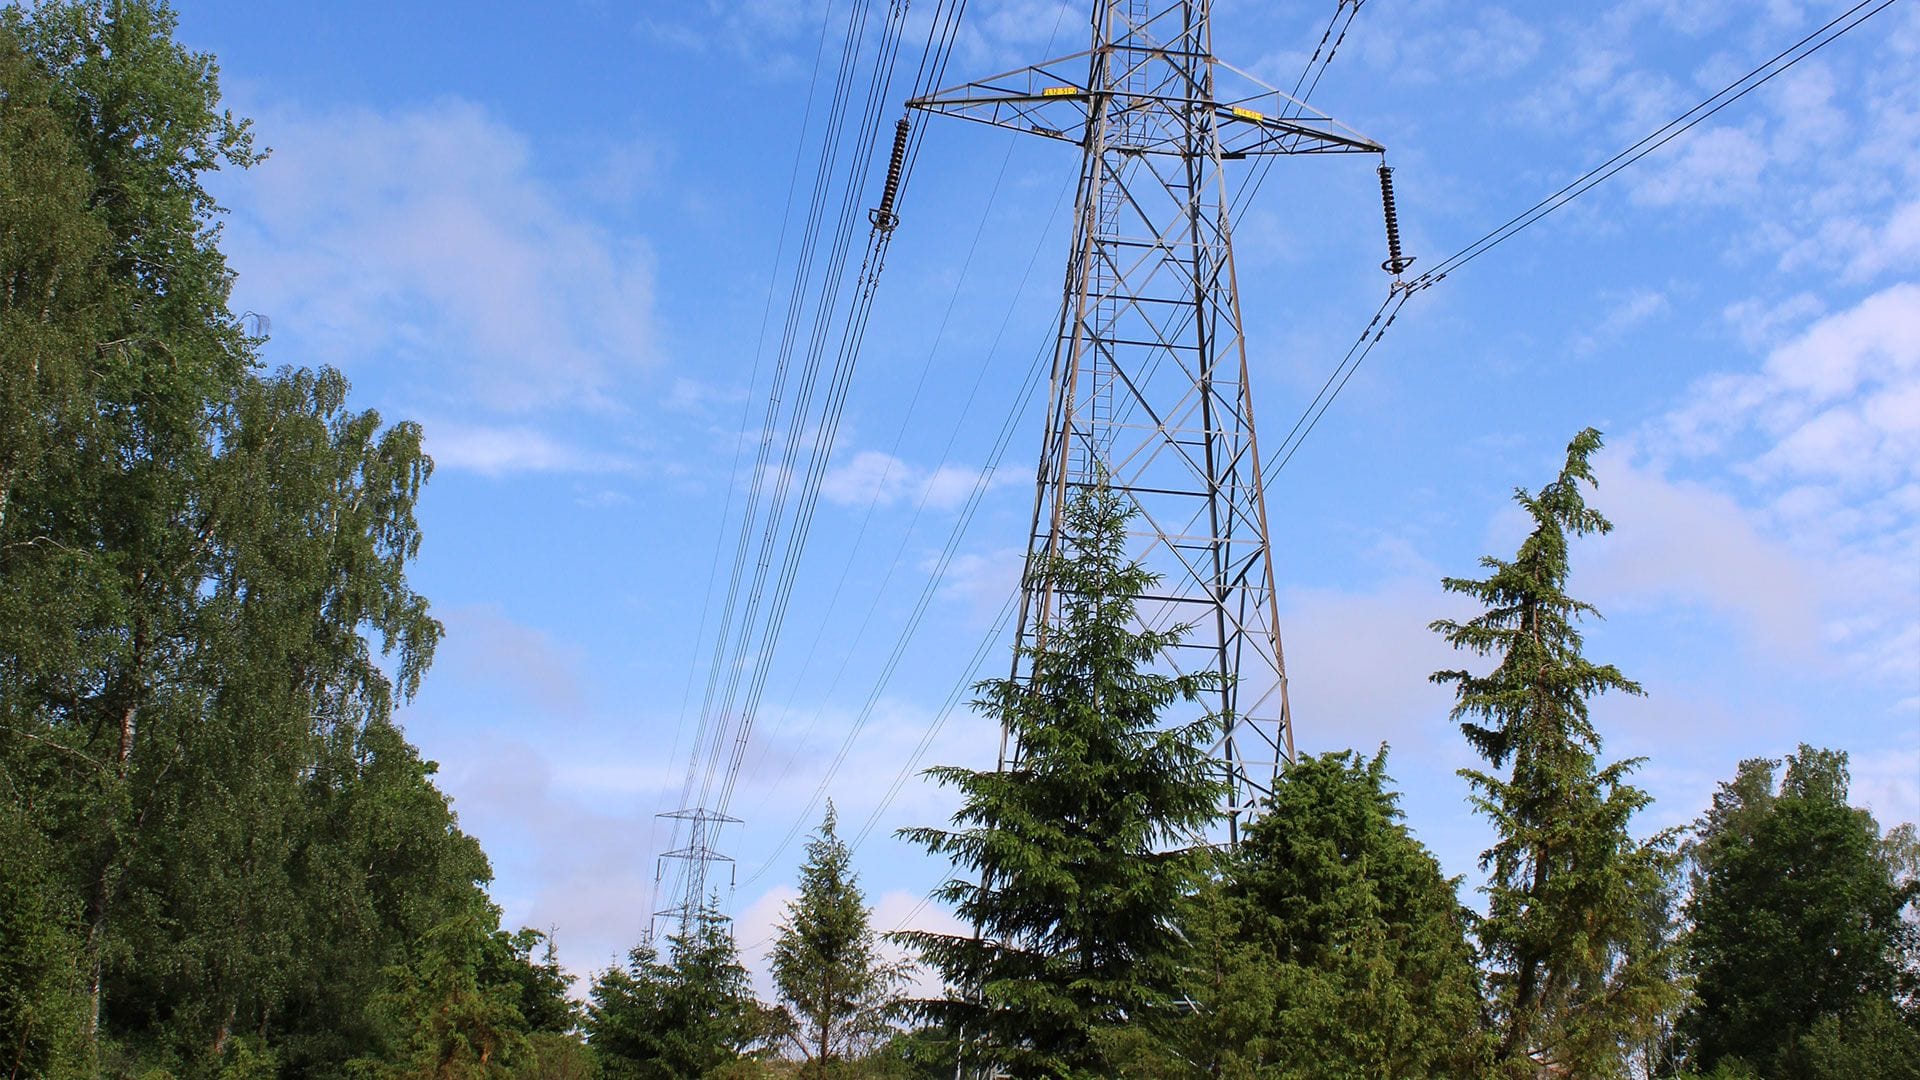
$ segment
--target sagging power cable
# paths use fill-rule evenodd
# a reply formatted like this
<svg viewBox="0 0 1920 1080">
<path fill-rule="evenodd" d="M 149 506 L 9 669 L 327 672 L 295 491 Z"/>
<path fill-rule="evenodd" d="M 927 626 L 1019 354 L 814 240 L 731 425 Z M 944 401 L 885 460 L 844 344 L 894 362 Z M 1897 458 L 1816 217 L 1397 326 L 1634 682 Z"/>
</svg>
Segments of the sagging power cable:
<svg viewBox="0 0 1920 1080">
<path fill-rule="evenodd" d="M 1864 23 L 1899 0 L 1861 0 L 1720 90 L 1409 281 L 1397 282 L 1363 331 L 1305 409 L 1285 440 L 1269 454 L 1262 473 L 1269 481 L 1293 456 L 1396 318 L 1410 296 L 1438 284 L 1454 272 L 1673 140 Z"/>
</svg>

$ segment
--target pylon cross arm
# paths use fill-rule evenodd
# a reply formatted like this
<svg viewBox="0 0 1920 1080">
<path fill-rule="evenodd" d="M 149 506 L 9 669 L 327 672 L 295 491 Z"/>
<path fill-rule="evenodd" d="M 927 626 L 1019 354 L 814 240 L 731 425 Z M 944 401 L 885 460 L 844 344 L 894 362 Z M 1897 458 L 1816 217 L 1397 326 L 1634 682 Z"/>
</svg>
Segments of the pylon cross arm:
<svg viewBox="0 0 1920 1080">
<path fill-rule="evenodd" d="M 1095 86 L 1092 72 L 1138 70 L 1138 57 L 1159 54 L 1125 46 L 1103 46 L 944 89 L 906 102 L 909 108 L 948 115 L 1084 146 L 1091 121 L 1104 100 L 1110 122 L 1123 122 L 1128 115 L 1196 109 L 1212 112 L 1223 158 L 1324 153 L 1381 153 L 1385 147 L 1305 104 L 1227 64 L 1206 57 L 1213 91 L 1203 95 L 1190 83 L 1170 82 L 1151 87 Z M 1128 152 L 1185 155 L 1192 151 L 1177 139 L 1160 138 L 1127 145 Z"/>
</svg>

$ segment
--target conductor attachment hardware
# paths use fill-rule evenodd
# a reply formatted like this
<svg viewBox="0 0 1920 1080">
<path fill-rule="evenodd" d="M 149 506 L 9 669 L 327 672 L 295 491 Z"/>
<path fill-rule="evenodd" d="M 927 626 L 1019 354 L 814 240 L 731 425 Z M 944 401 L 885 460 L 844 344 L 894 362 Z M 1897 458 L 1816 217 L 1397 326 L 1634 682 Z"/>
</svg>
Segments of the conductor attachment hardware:
<svg viewBox="0 0 1920 1080">
<path fill-rule="evenodd" d="M 894 206 L 902 174 L 909 131 L 909 120 L 903 117 L 897 123 L 887 174 L 879 207 L 869 210 L 869 217 L 874 227 L 882 232 L 889 232 L 897 226 L 898 219 Z"/>
<path fill-rule="evenodd" d="M 1404 255 L 1401 246 L 1391 168 L 1383 163 L 1377 170 L 1379 174 L 1389 258 L 1381 264 L 1383 269 L 1397 278 L 1415 261 L 1413 257 Z"/>
</svg>

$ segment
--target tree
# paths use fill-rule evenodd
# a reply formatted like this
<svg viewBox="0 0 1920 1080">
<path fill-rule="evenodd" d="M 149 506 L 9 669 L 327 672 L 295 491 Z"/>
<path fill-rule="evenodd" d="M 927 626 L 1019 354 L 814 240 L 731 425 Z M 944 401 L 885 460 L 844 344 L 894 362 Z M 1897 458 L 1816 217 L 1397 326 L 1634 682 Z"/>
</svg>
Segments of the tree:
<svg viewBox="0 0 1920 1080">
<path fill-rule="evenodd" d="M 83 1006 L 77 964 L 80 940 L 73 930 L 75 898 L 62 892 L 51 868 L 56 861 L 38 834 L 15 807 L 0 802 L 0 1079 L 80 1077 L 84 1066 L 76 1020 Z"/>
<path fill-rule="evenodd" d="M 348 407 L 347 381 L 333 370 L 260 370 L 261 340 L 232 314 L 208 170 L 258 161 L 247 123 L 221 109 L 215 61 L 173 41 L 174 15 L 160 0 L 56 0 L 0 8 L 0 472 L 0 884 L 7 925 L 0 944 L 0 1065 L 25 1074 L 76 1062 L 87 1071 L 330 1075 L 381 1047 L 380 990 L 436 926 L 468 919 L 492 958 L 416 975 L 467 979 L 483 997 L 510 982 L 524 1005 L 552 988 L 528 956 L 499 941 L 498 913 L 484 900 L 488 863 L 391 717 L 429 666 L 441 629 L 406 578 L 422 538 L 413 510 L 431 470 L 418 426 Z"/>
<path fill-rule="evenodd" d="M 774 1014 L 754 999 L 728 923 L 713 900 L 701 906 L 685 930 L 669 937 L 668 962 L 662 963 L 650 942 L 631 949 L 626 967 L 603 971 L 592 984 L 585 1025 L 591 1048 L 607 1080 L 697 1080 L 753 1054 L 772 1038 L 777 1026 Z"/>
<path fill-rule="evenodd" d="M 526 1021 L 518 1007 L 521 987 L 515 982 L 484 983 L 480 976 L 489 939 L 479 918 L 459 918 L 439 927 L 418 943 L 407 963 L 390 967 L 375 1006 L 388 1042 L 381 1057 L 357 1062 L 363 1074 L 384 1080 L 479 1080 L 507 1075 L 506 1068 L 518 1056 L 532 1056 Z"/>
<path fill-rule="evenodd" d="M 895 989 L 905 974 L 901 966 L 881 960 L 863 896 L 851 867 L 851 853 L 835 833 L 836 815 L 830 802 L 817 837 L 809 843 L 801 873 L 800 896 L 790 904 L 776 936 L 772 956 L 773 980 L 794 1021 L 790 1040 L 806 1058 L 805 1076 L 825 1077 L 836 1074 L 835 1064 L 854 1060 L 893 1029 L 889 1021 Z"/>
<path fill-rule="evenodd" d="M 1265 809 L 1222 863 L 1221 879 L 1188 929 L 1195 945 L 1184 990 L 1194 1007 L 1190 1014 L 1152 1034 L 1172 1054 L 1137 1075 L 1301 1078 L 1478 1077 L 1487 1046 L 1475 1035 L 1480 1026 L 1480 985 L 1467 932 L 1470 916 L 1432 855 L 1408 832 L 1387 782 L 1384 750 L 1370 760 L 1349 751 L 1302 757 L 1283 772 Z"/>
<path fill-rule="evenodd" d="M 1065 508 L 1066 553 L 1046 559 L 1035 570 L 1062 605 L 1045 638 L 1027 649 L 1028 679 L 982 682 L 979 707 L 998 720 L 1019 749 L 1017 761 L 998 772 L 939 766 L 928 774 L 964 793 L 951 830 L 903 829 L 902 835 L 979 877 L 951 880 L 935 893 L 979 930 L 971 936 L 913 932 L 900 935 L 944 975 L 952 994 L 919 1006 L 927 1016 L 961 1033 L 968 1051 L 1018 1077 L 1077 1077 L 1107 1074 L 1099 1033 L 1168 1006 L 1181 948 L 1177 924 L 1182 907 L 1204 876 L 1206 852 L 1190 846 L 1215 818 L 1223 786 L 1207 752 L 1218 718 L 1162 728 L 1162 713 L 1177 701 L 1195 702 L 1214 682 L 1202 675 L 1165 676 L 1152 667 L 1185 630 L 1154 631 L 1138 627 L 1134 597 L 1150 592 L 1156 576 L 1123 558 L 1128 511 L 1117 494 L 1103 486 L 1077 495 Z"/>
<path fill-rule="evenodd" d="M 1690 1061 L 1704 1071 L 1735 1057 L 1785 1079 L 1845 1073 L 1818 1063 L 1879 1056 L 1876 1067 L 1852 1075 L 1881 1075 L 1920 1052 L 1920 1016 L 1901 1017 L 1893 1005 L 1903 988 L 1903 959 L 1915 950 L 1915 926 L 1901 917 L 1920 894 L 1920 886 L 1903 879 L 1872 815 L 1847 803 L 1849 781 L 1846 753 L 1803 746 L 1788 759 L 1776 790 L 1777 762 L 1760 758 L 1741 762 L 1734 779 L 1721 785 L 1692 845 L 1692 893 L 1685 909 L 1692 927 L 1686 947 L 1695 978 L 1695 995 L 1681 1022 L 1691 1045 Z M 1851 1038 L 1869 1030 L 1883 1033 L 1876 1039 Z"/>
<path fill-rule="evenodd" d="M 1571 441 L 1561 473 L 1535 495 L 1518 488 L 1513 497 L 1534 523 L 1513 560 L 1484 557 L 1485 579 L 1445 578 L 1443 586 L 1484 604 L 1485 612 L 1464 623 L 1441 619 L 1431 624 L 1453 647 L 1499 661 L 1489 674 L 1442 670 L 1431 678 L 1456 690 L 1452 716 L 1475 749 L 1500 773 L 1464 769 L 1476 808 L 1492 820 L 1497 841 L 1482 857 L 1489 911 L 1477 929 L 1491 992 L 1498 1067 L 1508 1075 L 1531 1077 L 1547 1066 L 1578 1077 L 1619 1073 L 1625 1044 L 1643 1042 L 1675 993 L 1668 976 L 1670 949 L 1646 932 L 1671 863 L 1664 840 L 1638 844 L 1629 833 L 1630 818 L 1650 800 L 1625 780 L 1637 760 L 1598 766 L 1601 739 L 1589 718 L 1588 699 L 1610 690 L 1639 695 L 1642 689 L 1611 665 L 1596 665 L 1583 656 L 1578 621 L 1596 609 L 1567 595 L 1570 537 L 1609 532 L 1612 524 L 1585 503 L 1581 485 L 1595 484 L 1588 458 L 1602 446 L 1601 434 L 1589 427 Z"/>
</svg>

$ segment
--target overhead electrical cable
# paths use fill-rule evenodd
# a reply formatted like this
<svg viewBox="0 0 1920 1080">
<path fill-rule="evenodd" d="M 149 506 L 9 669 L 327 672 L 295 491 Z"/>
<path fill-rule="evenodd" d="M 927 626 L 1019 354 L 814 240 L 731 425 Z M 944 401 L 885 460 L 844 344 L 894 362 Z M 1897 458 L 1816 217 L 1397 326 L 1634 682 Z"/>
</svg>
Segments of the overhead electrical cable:
<svg viewBox="0 0 1920 1080">
<path fill-rule="evenodd" d="M 1705 99 L 1440 262 L 1415 279 L 1396 286 L 1302 414 L 1285 440 L 1269 454 L 1263 473 L 1268 480 L 1283 469 L 1384 334 L 1410 296 L 1444 281 L 1449 275 L 1680 136 L 1857 27 L 1899 0 L 1862 0 Z"/>
<path fill-rule="evenodd" d="M 1717 94 L 1455 254 L 1412 281 L 1398 284 L 1342 359 L 1267 462 L 1268 477 L 1283 469 L 1393 322 L 1411 294 L 1436 284 L 1449 274 L 1661 146 L 1669 142 L 1852 29 L 1897 0 L 1864 0 Z M 1232 200 L 1235 209 L 1264 180 L 1264 170 Z M 828 775 L 844 760 L 852 742 L 851 736 L 843 745 Z M 855 733 L 877 699 L 877 690 L 856 722 Z M 888 675 L 910 633 L 904 636 L 886 670 Z M 861 830 L 862 840 L 878 816 L 878 810 Z M 1356 2 L 1346 14 L 1349 26 L 1360 5 Z M 897 794 L 897 783 L 883 800 L 882 808 Z M 1319 78 L 1316 73 L 1306 88 L 1310 95 Z M 1325 55 L 1329 63 L 1339 43 Z M 917 626 L 920 606 L 910 625 Z M 936 72 L 944 67 L 944 61 L 932 67 Z M 911 150 L 918 152 L 917 134 Z M 1321 62 L 1318 69 L 1323 74 L 1327 63 Z M 930 733 L 915 754 L 922 752 Z M 737 776 L 738 754 L 732 769 Z M 771 857 L 756 875 L 771 864 Z"/>
<path fill-rule="evenodd" d="M 891 0 L 870 69 L 856 65 L 868 4 L 853 8 L 827 136 L 823 139 L 812 204 L 794 280 L 745 511 L 698 726 L 683 787 L 683 803 L 713 821 L 724 821 L 799 569 L 891 236 L 892 220 L 876 212 L 861 267 L 852 277 L 853 295 L 843 308 L 841 298 L 863 177 L 870 174 L 875 159 L 880 116 L 890 95 L 908 5 Z M 964 4 L 942 2 L 930 29 L 921 71 L 942 71 Z M 828 178 L 852 102 L 862 101 L 846 181 L 836 187 Z M 831 191 L 840 192 L 840 205 L 823 258 L 815 253 Z M 686 880 L 685 904 L 699 902 L 693 892 L 704 884 L 705 860 L 696 851 L 695 877 Z M 783 394 L 797 345 L 804 349 L 790 404 Z M 888 175 L 888 201 L 896 199 L 906 180 L 903 168 Z M 852 90 L 850 76 L 857 69 L 869 72 L 863 98 Z M 774 443 L 783 422 L 785 434 L 775 455 Z M 818 277 L 818 293 L 809 291 L 809 277 Z M 895 161 L 905 156 L 905 144 L 895 147 Z M 837 326 L 838 344 L 828 347 Z"/>
<path fill-rule="evenodd" d="M 1897 0 L 1867 0 L 1851 8 L 1702 103 L 1448 259 L 1418 279 L 1390 292 L 1283 440 L 1268 457 L 1264 474 L 1270 478 L 1286 466 L 1372 349 L 1379 342 L 1413 292 L 1436 284 L 1449 273 L 1666 143 L 1830 43 Z M 855 842 L 862 842 L 894 797 L 950 709 L 955 696 L 951 694 L 921 744 L 860 831 Z M 1347 14 L 1349 25 L 1359 5 Z"/>
<path fill-rule="evenodd" d="M 814 268 L 814 253 L 820 222 L 829 193 L 831 167 L 837 153 L 853 78 L 860 52 L 869 0 L 856 0 L 849 7 L 833 89 L 828 105 L 807 211 L 790 287 L 788 303 L 768 394 L 768 403 L 732 564 L 726 598 L 722 606 L 698 720 L 688 757 L 688 768 L 678 806 L 689 809 L 703 747 L 709 740 L 709 733 L 716 722 L 714 703 L 729 641 L 733 638 L 751 530 L 765 491 L 764 478 L 788 368 L 795 324 Z M 679 847 L 688 828 L 686 820 L 676 818 L 669 849 Z M 685 863 L 673 862 L 676 871 L 685 871 Z M 656 896 L 663 890 L 656 874 Z"/>
<path fill-rule="evenodd" d="M 808 212 L 796 261 L 752 477 L 747 486 L 746 500 L 727 593 L 715 639 L 701 712 L 682 790 L 682 807 L 691 807 L 695 789 L 701 792 L 702 806 L 712 788 L 713 762 L 729 731 L 728 710 L 738 683 L 739 659 L 753 630 L 766 571 L 771 561 L 765 524 L 781 517 L 784 484 L 769 484 L 773 445 L 784 420 L 791 434 L 812 424 L 804 405 L 811 399 L 817 375 L 817 363 L 802 374 L 802 390 L 790 407 L 783 408 L 796 339 L 810 311 L 815 321 L 832 318 L 832 296 L 843 270 L 847 245 L 845 228 L 837 229 L 824 257 L 817 253 L 826 210 L 836 190 L 834 178 L 847 125 L 847 112 L 855 97 L 870 1 L 860 0 L 849 8 L 844 41 L 815 171 Z M 864 159 L 855 151 L 852 175 L 842 199 L 858 198 L 857 181 Z M 896 44 L 900 9 L 895 4 L 880 45 Z M 791 480 L 792 439 L 782 448 L 781 478 Z M 747 571 L 756 531 L 763 537 L 751 583 Z M 825 282 L 815 304 L 811 283 L 816 276 Z M 674 844 L 679 844 L 688 825 L 676 821 Z"/>
<path fill-rule="evenodd" d="M 871 717 L 949 569 L 960 542 L 972 520 L 1018 425 L 1006 425 L 990 457 L 990 463 L 979 475 L 972 490 L 909 613 L 906 627 L 894 642 L 874 684 L 859 709 L 809 801 L 793 819 L 785 835 L 744 882 L 751 883 L 765 874 L 807 823 Z M 1014 415 L 1020 414 L 1040 382 L 1031 375 L 1022 390 Z"/>
<path fill-rule="evenodd" d="M 916 605 L 915 616 L 910 622 L 906 633 L 898 638 L 888 664 L 883 669 L 882 677 L 845 739 L 840 750 L 816 790 L 814 796 L 790 826 L 786 835 L 755 871 L 745 880 L 750 883 L 764 874 L 778 856 L 798 834 L 808 820 L 808 816 L 824 795 L 825 790 L 850 750 L 853 742 L 863 727 L 887 681 L 918 624 L 918 616 L 924 613 L 924 605 Z M 1321 45 L 1295 85 L 1296 93 L 1300 90 L 1300 86 L 1312 71 L 1313 84 L 1317 85 L 1319 75 L 1323 73 L 1345 35 L 1362 0 L 1341 0 L 1334 17 L 1329 23 L 1327 32 L 1323 37 Z M 962 516 L 943 554 L 950 560 L 952 550 L 971 515 L 971 499 L 969 508 Z M 918 752 L 890 787 L 890 794 L 885 797 L 882 806 L 891 799 L 905 780 L 923 750 Z M 945 558 L 936 562 L 935 572 L 922 596 L 923 601 L 930 600 L 932 591 L 945 571 Z M 936 714 L 923 738 L 923 747 L 943 723 L 948 710 L 944 709 Z M 975 501 L 986 480 L 991 474 L 991 469 L 996 467 L 1000 456 L 1004 451 L 1004 441 L 997 449 L 988 472 L 983 473 L 974 495 Z M 1339 27 L 1339 37 L 1333 40 L 1333 48 L 1326 48 L 1328 39 L 1332 38 L 1335 25 L 1342 12 L 1346 12 L 1346 22 Z M 1035 371 L 1043 370 L 1046 347 L 1044 345 L 1041 354 L 1036 359 Z M 937 71 L 934 78 L 929 80 L 926 88 L 931 90 L 940 77 Z M 964 678 L 953 696 L 961 692 L 968 683 L 969 676 Z M 982 649 L 989 647 L 994 635 L 990 632 L 987 640 L 982 642 Z M 1055 31 L 1057 35 L 1060 20 L 1056 19 Z M 872 827 L 871 819 L 862 832 Z M 1022 403 L 1027 393 L 1023 391 Z M 1243 187 L 1243 198 L 1247 193 Z M 1033 269 L 1030 261 L 1029 272 Z M 1013 594 L 1017 598 L 1018 590 Z"/>
<path fill-rule="evenodd" d="M 883 252 L 888 233 L 873 229 L 856 281 L 857 296 L 846 318 L 834 365 L 825 381 L 824 406 L 816 419 L 811 408 L 813 397 L 822 389 L 820 371 L 837 317 L 839 292 L 846 282 L 845 268 L 859 208 L 859 177 L 867 171 L 868 161 L 857 155 L 849 163 L 849 174 L 831 242 L 830 260 L 806 343 L 799 389 L 785 433 L 779 463 L 763 480 L 773 483 L 770 511 L 763 518 L 743 629 L 736 638 L 724 692 L 716 712 L 724 722 L 715 727 L 697 804 L 725 811 L 725 798 L 714 802 L 715 782 L 726 783 L 721 771 L 731 743 L 736 746 L 751 725 L 755 688 L 762 684 L 773 645 L 784 622 L 786 586 L 804 551 L 820 474 L 838 424 L 838 407 L 866 313 L 859 294 L 872 295 L 867 282 L 876 279 L 876 252 Z M 871 147 L 898 46 L 898 32 L 905 8 L 895 5 L 883 32 L 880 57 L 870 77 L 868 95 L 853 145 Z M 792 517 L 786 515 L 790 494 L 803 451 L 807 459 L 799 494 L 791 498 Z M 770 574 L 775 584 L 764 622 L 756 621 Z M 750 667 L 747 703 L 735 711 L 742 679 Z"/>
<path fill-rule="evenodd" d="M 926 376 L 935 366 L 935 357 L 958 300 L 960 283 L 964 283 L 980 240 L 984 233 L 990 211 L 1012 157 L 1014 143 L 1011 139 L 960 273 L 959 282 L 951 295 L 911 399 L 902 414 L 887 467 L 892 468 L 925 384 Z M 873 590 L 873 597 L 850 646 L 843 650 L 842 659 L 823 697 L 829 701 L 867 629 L 886 589 L 904 556 L 906 546 L 927 503 L 927 492 L 923 491 L 922 497 L 916 505 L 881 584 Z M 1045 226 L 1038 232 L 1035 247 L 993 341 L 985 353 L 989 358 L 997 354 L 1018 301 L 1035 267 L 1067 192 L 1073 190 L 1070 183 L 1057 199 Z M 931 475 L 938 475 L 952 459 L 954 446 L 978 397 L 988 369 L 987 364 L 981 364 L 938 461 L 933 467 Z M 947 547 L 955 546 L 972 517 L 971 508 L 978 500 L 998 463 L 1005 446 L 1002 442 L 991 456 L 986 471 L 976 475 L 975 488 L 968 498 L 949 538 Z M 857 556 L 859 546 L 880 496 L 878 489 L 869 500 L 859 531 L 829 601 L 830 610 L 836 603 Z M 825 712 L 824 703 L 814 715 L 781 769 L 779 777 L 764 785 L 762 807 L 790 772 L 792 765 Z M 915 95 L 934 89 L 944 74 L 944 57 L 951 54 L 948 49 L 938 67 L 929 69 L 924 60 L 916 85 Z M 797 683 L 810 669 L 812 658 L 825 632 L 823 616 L 822 627 L 795 677 Z M 1022 390 L 1002 427 L 1013 423 L 1029 393 Z M 1063 5 L 1046 44 L 1051 47 L 1064 20 L 1065 9 Z M 1027 376 L 1030 384 L 1044 361 L 1044 348 Z M 936 563 L 931 579 L 936 582 L 945 571 L 944 564 Z M 915 624 L 910 624 L 904 635 L 895 635 L 896 643 L 910 638 Z M 796 820 L 803 825 L 812 804 Z M 875 694 L 884 689 L 885 676 Z M 953 27 L 957 29 L 957 8 Z M 832 778 L 831 770 L 823 784 Z M 789 838 L 797 830 L 789 829 Z"/>
<path fill-rule="evenodd" d="M 884 489 L 894 469 L 901 466 L 900 453 L 926 385 L 928 375 L 938 367 L 937 358 L 986 227 L 1012 155 L 1013 138 L 992 189 L 957 280 L 916 381 L 874 491 L 868 499 L 857 530 L 806 655 L 792 679 L 796 686 L 802 684 L 827 634 L 829 622 L 855 566 L 859 564 L 862 544 L 876 511 L 886 493 Z M 840 650 L 840 659 L 805 730 L 799 733 L 777 776 L 760 784 L 764 793 L 760 806 L 773 797 L 811 739 L 860 647 L 902 562 L 932 493 L 925 485 L 901 531 L 899 542 L 880 582 L 867 590 L 871 596 L 860 622 Z M 967 423 L 1005 331 L 1059 212 L 1059 201 L 1039 235 L 1026 272 L 1013 289 L 1000 331 L 985 353 L 969 392 L 960 406 L 941 455 L 927 473 L 927 485 L 946 470 L 961 432 L 967 428 Z M 990 461 L 988 470 L 998 464 Z"/>
<path fill-rule="evenodd" d="M 791 224 L 792 212 L 816 97 L 831 21 L 832 6 L 823 6 L 820 30 L 792 163 L 782 213 L 754 355 L 747 383 L 749 392 L 743 401 L 739 429 L 747 432 L 753 403 L 751 389 L 757 385 Z M 704 640 L 723 549 L 716 538 L 699 619 L 693 640 L 696 653 Z M 698 663 L 689 663 L 667 761 L 678 759 Z M 747 439 L 736 439 L 717 531 L 722 537 L 732 516 L 734 492 L 739 480 L 741 453 Z M 667 807 L 656 803 L 655 814 Z"/>
<path fill-rule="evenodd" d="M 1899 0 L 1862 0 L 1817 29 L 1677 117 L 1428 270 L 1409 284 L 1415 291 L 1430 287 L 1458 269 L 1676 138 L 1839 38 Z"/>
</svg>

